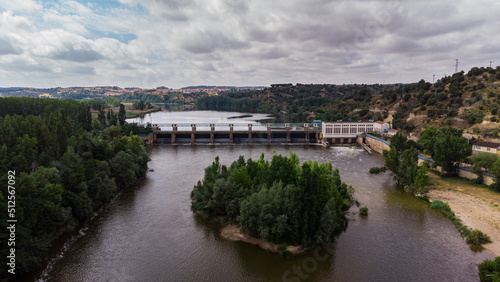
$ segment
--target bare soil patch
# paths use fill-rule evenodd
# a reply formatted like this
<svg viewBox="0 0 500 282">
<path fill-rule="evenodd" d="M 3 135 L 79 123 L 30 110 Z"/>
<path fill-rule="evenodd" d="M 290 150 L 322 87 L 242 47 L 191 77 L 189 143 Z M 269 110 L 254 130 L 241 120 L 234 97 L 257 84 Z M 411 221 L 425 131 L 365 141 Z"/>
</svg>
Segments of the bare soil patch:
<svg viewBox="0 0 500 282">
<path fill-rule="evenodd" d="M 472 229 L 477 229 L 488 235 L 493 242 L 483 246 L 497 256 L 500 256 L 500 194 L 494 192 L 484 188 L 464 183 L 450 181 L 437 175 L 430 173 L 433 185 L 433 188 L 429 191 L 428 195 L 431 200 L 440 200 L 447 203 L 458 219 L 462 221 L 465 225 Z"/>
<path fill-rule="evenodd" d="M 278 245 L 272 243 L 260 238 L 256 238 L 251 236 L 247 234 L 241 233 L 239 227 L 235 225 L 228 225 L 221 230 L 221 236 L 226 239 L 233 241 L 241 241 L 255 245 L 265 250 L 276 253 L 279 253 L 278 249 Z M 294 255 L 299 254 L 307 250 L 300 246 L 287 246 L 287 250 L 294 254 Z"/>
</svg>

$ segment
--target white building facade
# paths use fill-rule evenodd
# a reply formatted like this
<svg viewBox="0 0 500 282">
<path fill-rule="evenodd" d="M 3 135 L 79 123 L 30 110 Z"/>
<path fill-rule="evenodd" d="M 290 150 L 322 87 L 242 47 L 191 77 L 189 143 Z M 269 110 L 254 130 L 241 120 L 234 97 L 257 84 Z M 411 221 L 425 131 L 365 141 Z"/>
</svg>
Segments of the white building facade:
<svg viewBox="0 0 500 282">
<path fill-rule="evenodd" d="M 374 123 L 374 131 L 377 132 L 388 132 L 390 128 L 390 125 L 387 123 L 381 121 L 377 121 L 375 122 Z"/>
<path fill-rule="evenodd" d="M 484 152 L 486 152 L 496 154 L 500 154 L 500 143 L 491 142 L 481 141 L 480 141 L 473 144 L 473 154 Z"/>
<path fill-rule="evenodd" d="M 322 122 L 322 133 L 324 139 L 331 138 L 353 138 L 357 137 L 360 133 L 373 132 L 374 130 L 374 122 Z"/>
</svg>

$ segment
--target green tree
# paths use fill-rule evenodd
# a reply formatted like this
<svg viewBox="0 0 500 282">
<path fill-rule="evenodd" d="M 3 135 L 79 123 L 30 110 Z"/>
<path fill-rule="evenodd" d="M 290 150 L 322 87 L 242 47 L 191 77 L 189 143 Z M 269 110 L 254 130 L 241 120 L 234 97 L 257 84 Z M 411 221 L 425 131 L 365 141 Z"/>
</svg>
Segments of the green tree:
<svg viewBox="0 0 500 282">
<path fill-rule="evenodd" d="M 240 223 L 243 230 L 255 236 L 259 236 L 276 243 L 299 244 L 306 246 L 312 246 L 325 242 L 333 242 L 334 237 L 344 230 L 346 223 L 345 213 L 348 209 L 351 197 L 346 184 L 341 182 L 338 170 L 332 168 L 331 164 L 321 164 L 309 161 L 300 166 L 298 158 L 295 154 L 285 157 L 274 154 L 271 163 L 264 161 L 263 153 L 257 162 L 241 157 L 232 163 L 229 169 L 220 165 L 218 156 L 211 165 L 205 169 L 205 177 L 194 188 L 191 194 L 193 210 L 202 211 L 208 214 L 223 216 L 230 220 L 235 220 Z"/>
<path fill-rule="evenodd" d="M 99 103 L 98 106 L 98 119 L 102 127 L 105 127 L 106 123 L 106 116 L 105 112 L 101 103 Z"/>
<path fill-rule="evenodd" d="M 393 174 L 394 180 L 396 181 L 397 185 L 401 185 L 407 187 L 414 185 L 418 172 L 418 151 L 415 147 L 408 145 L 408 142 L 405 143 L 399 142 L 398 145 L 401 148 L 409 148 L 402 151 L 398 151 L 396 147 L 391 144 L 391 147 L 389 151 L 384 151 L 383 153 L 385 161 L 385 167 L 390 170 Z"/>
<path fill-rule="evenodd" d="M 433 158 L 436 164 L 441 167 L 444 173 L 448 175 L 458 175 L 460 163 L 466 162 L 468 157 L 471 155 L 472 151 L 471 145 L 468 144 L 468 140 L 462 136 L 462 130 L 451 128 L 441 128 L 434 144 L 434 153 Z"/>
<path fill-rule="evenodd" d="M 408 139 L 405 136 L 398 132 L 391 138 L 391 146 L 394 146 L 398 152 L 404 151 L 404 150 L 408 148 L 408 144 L 407 143 Z"/>
<path fill-rule="evenodd" d="M 119 112 L 118 115 L 119 125 L 122 126 L 125 124 L 126 115 L 125 106 L 122 104 L 120 104 Z"/>
<path fill-rule="evenodd" d="M 495 162 L 496 161 L 500 158 L 498 155 L 491 153 L 486 152 L 482 152 L 473 155 L 469 157 L 469 159 L 473 169 L 478 171 L 483 170 L 488 171 L 490 167 L 492 167 Z"/>
<path fill-rule="evenodd" d="M 418 144 L 424 149 L 424 153 L 433 156 L 434 154 L 434 147 L 435 139 L 438 133 L 438 129 L 435 127 L 430 127 L 425 129 L 418 141 Z"/>
<path fill-rule="evenodd" d="M 475 173 L 478 175 L 478 179 L 480 179 L 482 184 L 483 180 L 483 170 L 487 173 L 489 169 L 493 167 L 495 162 L 500 158 L 498 155 L 492 153 L 484 152 L 480 152 L 482 153 L 475 154 L 469 157 L 469 160 Z"/>
<path fill-rule="evenodd" d="M 423 165 L 422 165 L 418 167 L 417 174 L 415 178 L 414 184 L 415 190 L 414 192 L 418 192 L 422 191 L 425 187 L 430 185 L 430 179 L 427 173 L 429 171 L 428 170 L 427 166 Z"/>
</svg>

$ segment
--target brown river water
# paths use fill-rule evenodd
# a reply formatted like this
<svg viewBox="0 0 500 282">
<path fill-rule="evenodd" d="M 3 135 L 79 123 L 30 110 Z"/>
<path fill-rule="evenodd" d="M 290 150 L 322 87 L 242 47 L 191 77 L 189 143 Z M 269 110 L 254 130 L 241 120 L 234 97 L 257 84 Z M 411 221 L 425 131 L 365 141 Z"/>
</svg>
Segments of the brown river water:
<svg viewBox="0 0 500 282">
<path fill-rule="evenodd" d="M 358 146 L 343 146 L 327 148 L 313 145 L 177 145 L 154 144 L 149 147 L 151 158 L 149 166 L 153 171 L 137 186 L 122 192 L 79 231 L 56 244 L 44 270 L 36 274 L 36 279 L 52 281 L 285 281 L 414 281 L 478 281 L 477 264 L 486 258 L 493 258 L 490 252 L 473 252 L 461 237 L 451 221 L 422 201 L 408 194 L 401 188 L 395 186 L 389 174 L 369 175 L 370 167 L 384 165 L 383 156 L 370 155 Z M 320 162 L 330 162 L 339 169 L 342 180 L 354 187 L 356 200 L 370 209 L 367 218 L 351 213 L 347 231 L 341 234 L 334 245 L 306 252 L 290 260 L 245 243 L 228 241 L 220 237 L 220 225 L 208 219 L 195 216 L 190 209 L 190 193 L 197 182 L 203 178 L 204 170 L 218 155 L 223 164 L 229 164 L 241 155 L 258 159 L 262 151 L 269 160 L 273 151 L 287 156 L 290 151 L 296 153 L 302 162 L 311 159 Z M 357 207 L 352 207 L 351 212 L 357 212 Z"/>
</svg>

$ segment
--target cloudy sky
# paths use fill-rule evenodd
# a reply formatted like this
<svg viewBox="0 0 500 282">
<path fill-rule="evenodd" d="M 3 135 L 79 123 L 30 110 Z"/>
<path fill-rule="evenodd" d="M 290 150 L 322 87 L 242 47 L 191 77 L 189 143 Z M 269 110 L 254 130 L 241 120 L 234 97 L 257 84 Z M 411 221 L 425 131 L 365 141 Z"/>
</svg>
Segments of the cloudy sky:
<svg viewBox="0 0 500 282">
<path fill-rule="evenodd" d="M 500 65 L 500 0 L 424 0 L 420 1 L 324 0 L 107 0 L 0 0 L 0 87 L 22 86 L 37 87 L 116 85 L 122 87 L 135 86 L 145 88 L 164 86 L 175 88 L 192 85 L 208 85 L 265 86 L 274 83 L 376 83 L 415 82 L 422 78 L 430 82 L 434 73 L 437 78 L 454 73 L 456 59 L 460 59 L 459 70 L 467 71 L 474 66 Z"/>
</svg>

